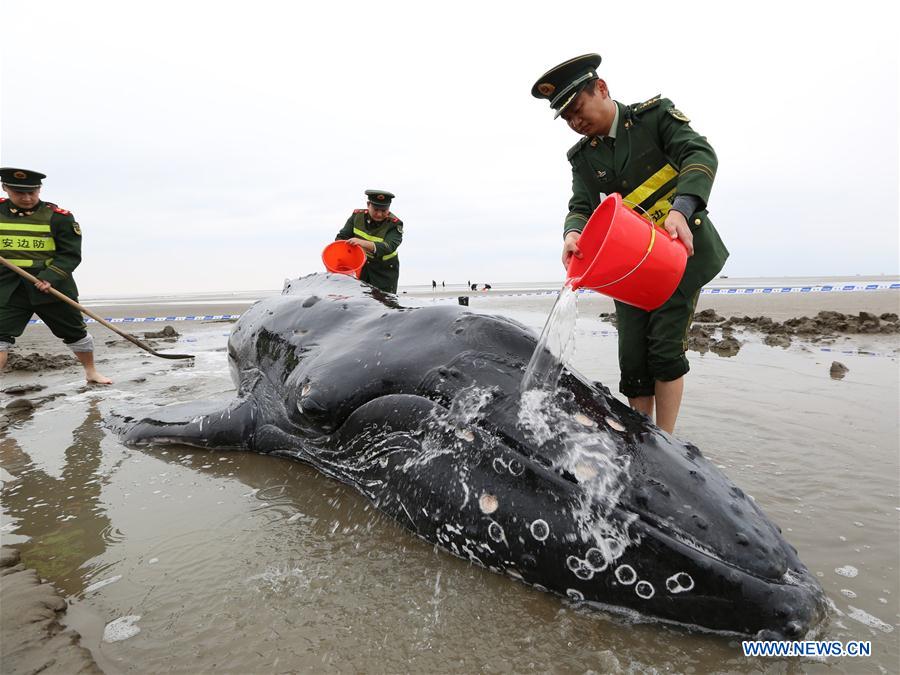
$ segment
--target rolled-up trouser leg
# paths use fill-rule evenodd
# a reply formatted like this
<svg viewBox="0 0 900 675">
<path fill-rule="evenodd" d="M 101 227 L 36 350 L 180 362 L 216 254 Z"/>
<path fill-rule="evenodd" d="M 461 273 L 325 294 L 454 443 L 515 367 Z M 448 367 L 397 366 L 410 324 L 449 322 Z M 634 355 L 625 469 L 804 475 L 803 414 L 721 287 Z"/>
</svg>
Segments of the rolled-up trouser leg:
<svg viewBox="0 0 900 675">
<path fill-rule="evenodd" d="M 620 380 L 619 391 L 629 399 L 654 395 L 654 382 L 648 364 L 647 344 L 650 313 L 622 302 L 615 301 L 616 310 L 618 339 L 618 353 L 620 369 Z"/>
<path fill-rule="evenodd" d="M 75 342 L 69 343 L 65 343 L 73 353 L 89 353 L 94 351 L 94 342 L 93 338 L 89 333 L 85 337 Z"/>
</svg>

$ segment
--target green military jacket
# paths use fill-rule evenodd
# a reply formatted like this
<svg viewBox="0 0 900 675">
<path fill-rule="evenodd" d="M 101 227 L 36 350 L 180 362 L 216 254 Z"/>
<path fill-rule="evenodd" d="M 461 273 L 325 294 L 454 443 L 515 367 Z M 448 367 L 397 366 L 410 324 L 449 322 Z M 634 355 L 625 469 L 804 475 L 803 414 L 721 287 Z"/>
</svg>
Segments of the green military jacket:
<svg viewBox="0 0 900 675">
<path fill-rule="evenodd" d="M 5 197 L 0 202 L 0 255 L 40 279 L 50 282 L 54 288 L 76 301 L 79 291 L 71 274 L 81 261 L 81 229 L 71 213 L 49 202 L 40 201 L 34 209 L 25 211 L 16 207 Z M 20 283 L 25 285 L 31 302 L 36 305 L 60 301 L 51 294 L 38 291 L 34 285 L 4 266 L 0 266 L 0 305 L 6 304 Z"/>
<path fill-rule="evenodd" d="M 585 137 L 569 150 L 568 158 L 572 166 L 572 193 L 563 233 L 574 230 L 580 232 L 604 195 L 619 192 L 627 206 L 645 214 L 654 222 L 661 226 L 677 195 L 692 195 L 700 200 L 698 210 L 687 219 L 694 238 L 694 255 L 689 258 L 683 281 L 698 289 L 717 275 L 727 259 L 728 252 L 707 214 L 706 208 L 717 168 L 716 154 L 706 139 L 691 128 L 688 118 L 669 100 L 657 96 L 645 102 L 628 106 L 618 103 L 619 117 L 613 149 L 600 139 Z"/>
<path fill-rule="evenodd" d="M 337 235 L 335 240 L 345 240 L 355 237 L 374 242 L 376 247 L 374 252 L 366 252 L 367 260 L 360 274 L 361 280 L 387 292 L 396 293 L 399 276 L 399 266 L 398 249 L 403 239 L 403 223 L 397 216 L 389 212 L 386 218 L 380 223 L 369 218 L 367 209 L 356 209 Z"/>
</svg>

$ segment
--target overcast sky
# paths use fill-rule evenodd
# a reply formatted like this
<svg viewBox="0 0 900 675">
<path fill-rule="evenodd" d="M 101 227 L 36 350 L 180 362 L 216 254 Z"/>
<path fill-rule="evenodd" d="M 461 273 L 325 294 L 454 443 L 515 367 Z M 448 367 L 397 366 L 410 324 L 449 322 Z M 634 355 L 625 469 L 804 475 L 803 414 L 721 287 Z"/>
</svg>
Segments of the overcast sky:
<svg viewBox="0 0 900 675">
<path fill-rule="evenodd" d="M 732 255 L 723 273 L 733 277 L 898 273 L 898 61 L 894 21 L 882 2 L 465 2 L 354 2 L 30 0 L 3 4 L 0 49 L 0 163 L 46 172 L 43 197 L 73 211 L 84 231 L 84 260 L 76 275 L 83 295 L 280 288 L 284 278 L 321 270 L 320 253 L 354 209 L 365 206 L 365 188 L 387 189 L 398 195 L 391 209 L 405 222 L 400 285 L 437 281 L 561 281 L 561 226 L 570 192 L 571 172 L 564 153 L 578 138 L 529 92 L 537 76 L 560 61 L 590 51 L 603 55 L 600 71 L 615 99 L 631 104 L 661 93 L 674 101 L 718 152 L 719 170 L 708 209 Z"/>
</svg>

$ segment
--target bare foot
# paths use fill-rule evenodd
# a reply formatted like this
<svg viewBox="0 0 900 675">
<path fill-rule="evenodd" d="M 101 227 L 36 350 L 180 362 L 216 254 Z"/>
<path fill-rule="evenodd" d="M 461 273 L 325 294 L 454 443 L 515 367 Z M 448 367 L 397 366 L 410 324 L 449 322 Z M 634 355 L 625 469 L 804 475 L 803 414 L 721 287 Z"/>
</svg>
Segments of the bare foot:
<svg viewBox="0 0 900 675">
<path fill-rule="evenodd" d="M 105 385 L 112 384 L 112 380 L 102 375 L 95 370 L 85 370 L 87 383 L 92 383 L 101 384 Z"/>
</svg>

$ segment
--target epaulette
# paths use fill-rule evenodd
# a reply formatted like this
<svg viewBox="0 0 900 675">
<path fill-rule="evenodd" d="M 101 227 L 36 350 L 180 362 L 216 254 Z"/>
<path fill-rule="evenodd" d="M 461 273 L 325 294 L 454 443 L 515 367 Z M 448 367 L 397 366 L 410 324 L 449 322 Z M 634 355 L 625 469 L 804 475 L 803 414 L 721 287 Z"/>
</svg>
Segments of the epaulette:
<svg viewBox="0 0 900 675">
<path fill-rule="evenodd" d="M 400 222 L 399 218 L 398 218 L 394 216 L 391 218 L 391 222 L 397 223 Z"/>
<path fill-rule="evenodd" d="M 59 207 L 55 205 L 53 205 L 53 211 L 56 213 L 64 215 L 71 215 L 71 212 L 65 209 Z"/>
<path fill-rule="evenodd" d="M 0 198 L 0 203 L 3 203 L 7 201 L 7 198 Z"/>
<path fill-rule="evenodd" d="M 575 154 L 577 154 L 588 141 L 588 137 L 583 137 L 574 145 L 568 150 L 567 155 L 567 159 L 571 160 Z"/>
<path fill-rule="evenodd" d="M 367 211 L 367 209 L 354 209 L 353 213 L 355 214 L 362 213 L 366 213 Z"/>
<path fill-rule="evenodd" d="M 660 103 L 661 99 L 661 93 L 652 98 L 641 103 L 633 104 L 631 107 L 634 112 L 638 114 L 642 113 L 655 107 Z"/>
</svg>

